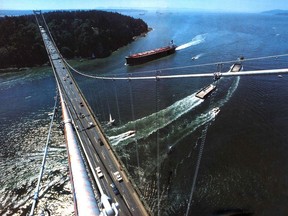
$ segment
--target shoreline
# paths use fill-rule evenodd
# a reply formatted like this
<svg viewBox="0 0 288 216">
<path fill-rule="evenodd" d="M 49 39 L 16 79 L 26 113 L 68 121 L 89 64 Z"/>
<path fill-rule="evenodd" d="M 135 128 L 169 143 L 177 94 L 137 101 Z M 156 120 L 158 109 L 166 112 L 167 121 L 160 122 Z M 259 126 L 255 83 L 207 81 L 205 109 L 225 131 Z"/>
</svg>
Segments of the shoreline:
<svg viewBox="0 0 288 216">
<path fill-rule="evenodd" d="M 0 69 L 0 73 L 14 72 L 18 72 L 25 71 L 31 69 L 31 67 L 26 67 L 20 68 L 14 67 L 11 67 L 7 68 L 2 68 Z M 37 67 L 36 65 L 35 67 Z"/>
<path fill-rule="evenodd" d="M 35 65 L 30 67 L 26 67 L 18 68 L 16 67 L 0 68 L 0 74 L 3 73 L 17 72 L 26 71 L 33 68 L 40 67 L 49 66 L 50 64 L 51 63 L 47 62 L 42 65 Z M 153 31 L 153 28 L 150 27 L 149 26 L 148 31 L 144 32 L 137 36 L 134 36 L 131 42 L 129 43 L 132 43 L 140 38 L 145 37 L 151 31 Z M 82 61 L 91 60 L 91 58 L 87 58 L 75 57 L 74 58 L 68 59 L 66 60 L 74 60 L 82 62 Z M 126 46 L 121 46 L 123 47 L 120 47 L 116 50 L 112 52 L 111 53 L 109 56 L 103 58 L 107 58 L 113 54 L 113 53 L 122 48 Z M 128 46 L 129 44 L 125 45 Z"/>
</svg>

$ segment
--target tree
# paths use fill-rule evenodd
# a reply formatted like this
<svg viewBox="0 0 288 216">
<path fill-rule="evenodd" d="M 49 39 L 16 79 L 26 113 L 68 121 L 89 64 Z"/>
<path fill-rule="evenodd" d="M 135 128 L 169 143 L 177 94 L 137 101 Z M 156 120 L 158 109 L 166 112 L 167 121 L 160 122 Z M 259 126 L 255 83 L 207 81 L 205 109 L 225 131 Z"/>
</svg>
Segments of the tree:
<svg viewBox="0 0 288 216">
<path fill-rule="evenodd" d="M 66 58 L 80 57 L 89 57 L 94 56 L 98 58 L 106 57 L 116 50 L 120 47 L 124 46 L 133 41 L 133 37 L 148 31 L 148 26 L 144 21 L 112 12 L 98 11 L 61 11 L 45 13 L 43 14 L 58 48 Z M 22 67 L 38 65 L 47 62 L 48 58 L 46 52 L 38 26 L 37 26 L 33 15 L 27 15 L 29 16 L 5 17 L 0 18 L 0 68 L 11 67 L 11 66 Z"/>
</svg>

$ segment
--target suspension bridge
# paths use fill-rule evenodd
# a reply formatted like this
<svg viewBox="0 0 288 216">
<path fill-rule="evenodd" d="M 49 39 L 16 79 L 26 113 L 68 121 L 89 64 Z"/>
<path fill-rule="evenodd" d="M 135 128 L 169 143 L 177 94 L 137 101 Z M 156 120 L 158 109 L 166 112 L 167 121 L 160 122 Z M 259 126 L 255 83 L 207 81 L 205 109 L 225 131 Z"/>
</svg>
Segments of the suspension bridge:
<svg viewBox="0 0 288 216">
<path fill-rule="evenodd" d="M 54 41 L 44 17 L 41 11 L 34 11 L 35 17 L 41 33 L 56 81 L 62 109 L 62 114 L 69 159 L 69 163 L 76 215 L 149 215 L 157 212 L 157 215 L 161 215 L 161 200 L 162 198 L 160 180 L 160 163 L 161 157 L 159 144 L 156 148 L 157 154 L 156 176 L 157 180 L 156 187 L 156 198 L 154 203 L 147 203 L 144 198 L 143 191 L 140 191 L 135 181 L 131 176 L 122 160 L 119 158 L 114 149 L 112 140 L 120 137 L 115 136 L 108 138 L 104 131 L 102 126 L 77 84 L 73 76 L 72 71 L 82 76 L 93 79 L 117 81 L 115 80 L 126 80 L 130 83 L 133 80 L 150 80 L 155 81 L 156 107 L 156 119 L 161 115 L 159 106 L 158 93 L 159 88 L 158 81 L 167 79 L 192 78 L 213 78 L 216 86 L 218 80 L 223 77 L 234 77 L 254 75 L 284 74 L 288 73 L 288 69 L 278 69 L 247 71 L 227 72 L 218 71 L 211 73 L 176 74 L 164 75 L 156 71 L 155 75 L 142 76 L 141 73 L 131 75 L 99 76 L 86 74 L 75 69 L 63 58 Z M 190 206 L 192 201 L 199 168 L 205 142 L 205 139 L 209 124 L 206 124 L 202 134 L 202 138 L 192 185 L 186 215 L 189 215 Z M 131 123 L 131 129 L 120 134 L 122 140 L 139 136 L 135 126 Z M 137 173 L 138 181 L 142 178 L 139 169 L 139 148 L 136 137 L 134 140 L 137 167 L 135 173 Z M 134 111 L 131 86 L 129 83 L 129 94 L 131 105 L 132 120 L 135 123 L 136 119 Z M 160 138 L 159 133 L 159 122 L 153 122 L 156 134 L 156 144 Z M 30 215 L 32 215 L 38 198 L 36 191 L 34 199 L 35 203 L 32 208 Z M 196 99 L 191 105 L 189 109 L 202 101 L 201 99 Z M 117 94 L 115 89 L 117 108 L 119 113 Z M 270 56 L 261 58 L 275 58 L 275 56 Z M 165 70 L 173 70 L 173 68 L 166 68 Z M 109 123 L 113 123 L 112 117 Z M 212 109 L 212 105 L 208 106 Z"/>
</svg>

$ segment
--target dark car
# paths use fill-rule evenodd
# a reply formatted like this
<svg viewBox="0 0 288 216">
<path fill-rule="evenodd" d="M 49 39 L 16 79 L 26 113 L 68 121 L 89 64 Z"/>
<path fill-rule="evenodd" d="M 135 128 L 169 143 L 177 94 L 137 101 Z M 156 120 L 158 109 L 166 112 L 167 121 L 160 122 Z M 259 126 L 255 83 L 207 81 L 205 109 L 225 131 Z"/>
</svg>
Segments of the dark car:
<svg viewBox="0 0 288 216">
<path fill-rule="evenodd" d="M 111 183 L 110 185 L 115 195 L 118 195 L 119 193 L 119 191 L 114 183 Z"/>
<path fill-rule="evenodd" d="M 104 145 L 104 144 L 100 138 L 98 138 L 98 142 L 99 142 L 101 146 Z"/>
</svg>

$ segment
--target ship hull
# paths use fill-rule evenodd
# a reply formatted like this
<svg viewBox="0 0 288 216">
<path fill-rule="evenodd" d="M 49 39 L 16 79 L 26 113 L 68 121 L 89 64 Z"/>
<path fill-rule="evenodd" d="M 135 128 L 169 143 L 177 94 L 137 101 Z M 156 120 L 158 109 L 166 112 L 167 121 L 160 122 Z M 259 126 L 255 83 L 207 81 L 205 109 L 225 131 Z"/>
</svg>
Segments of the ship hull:
<svg viewBox="0 0 288 216">
<path fill-rule="evenodd" d="M 138 57 L 128 56 L 126 58 L 126 64 L 131 66 L 141 64 L 148 63 L 146 62 L 152 61 L 156 59 L 158 59 L 172 54 L 175 53 L 176 46 L 173 46 L 169 48 L 159 52 L 155 52 L 147 55 L 137 56 Z M 138 55 L 136 54 L 135 54 L 133 55 Z"/>
</svg>

